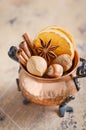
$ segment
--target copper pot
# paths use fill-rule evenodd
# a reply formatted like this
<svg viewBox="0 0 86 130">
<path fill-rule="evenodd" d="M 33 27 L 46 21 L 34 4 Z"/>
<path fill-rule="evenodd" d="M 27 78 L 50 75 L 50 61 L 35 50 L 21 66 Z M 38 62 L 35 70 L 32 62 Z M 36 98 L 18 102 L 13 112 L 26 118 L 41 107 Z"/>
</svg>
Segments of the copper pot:
<svg viewBox="0 0 86 130">
<path fill-rule="evenodd" d="M 48 106 L 51 105 L 51 106 L 54 105 L 60 105 L 63 101 L 64 103 L 64 101 L 68 95 L 72 95 L 73 97 L 77 91 L 77 89 L 73 79 L 74 76 L 76 76 L 76 72 L 79 60 L 79 57 L 77 52 L 75 52 L 74 63 L 72 70 L 67 74 L 59 78 L 40 78 L 32 75 L 27 72 L 23 66 L 21 66 L 21 69 L 19 73 L 19 85 L 22 92 L 24 96 L 25 97 L 32 102 L 39 104 Z"/>
</svg>

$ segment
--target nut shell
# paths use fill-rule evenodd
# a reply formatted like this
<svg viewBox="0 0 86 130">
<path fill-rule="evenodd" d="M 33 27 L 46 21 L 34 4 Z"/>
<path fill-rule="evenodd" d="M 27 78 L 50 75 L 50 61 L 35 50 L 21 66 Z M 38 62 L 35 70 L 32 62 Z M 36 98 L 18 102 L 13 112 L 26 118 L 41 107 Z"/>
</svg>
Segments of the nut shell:
<svg viewBox="0 0 86 130">
<path fill-rule="evenodd" d="M 31 56 L 27 63 L 27 66 L 26 66 L 29 73 L 33 74 L 34 75 L 42 77 L 45 72 L 47 68 L 47 63 L 44 58 L 43 58 L 39 56 Z"/>
<path fill-rule="evenodd" d="M 65 72 L 69 70 L 72 66 L 72 61 L 71 57 L 67 54 L 61 54 L 63 55 L 59 55 L 53 62 L 55 64 L 60 64 L 63 68 L 64 73 Z"/>
<path fill-rule="evenodd" d="M 63 67 L 61 65 L 57 64 L 53 64 L 51 65 L 50 65 L 47 71 L 47 75 L 52 78 L 57 78 L 62 76 L 63 74 Z"/>
</svg>

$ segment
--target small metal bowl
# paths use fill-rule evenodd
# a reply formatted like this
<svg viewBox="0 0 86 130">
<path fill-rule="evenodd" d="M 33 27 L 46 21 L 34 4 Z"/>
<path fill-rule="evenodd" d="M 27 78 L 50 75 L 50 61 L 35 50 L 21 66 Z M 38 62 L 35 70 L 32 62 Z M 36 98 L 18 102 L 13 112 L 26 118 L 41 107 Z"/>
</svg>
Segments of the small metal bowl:
<svg viewBox="0 0 86 130">
<path fill-rule="evenodd" d="M 67 96 L 71 95 L 74 96 L 74 95 L 77 91 L 77 89 L 73 79 L 73 75 L 75 75 L 77 68 L 79 60 L 78 54 L 79 53 L 75 52 L 74 63 L 72 70 L 67 74 L 66 75 L 59 78 L 41 78 L 34 76 L 30 74 L 25 70 L 23 66 L 21 66 L 21 69 L 19 73 L 19 85 L 22 92 L 25 97 L 32 102 L 39 104 L 48 106 L 51 105 L 49 106 L 55 105 L 59 105 L 65 100 Z"/>
</svg>

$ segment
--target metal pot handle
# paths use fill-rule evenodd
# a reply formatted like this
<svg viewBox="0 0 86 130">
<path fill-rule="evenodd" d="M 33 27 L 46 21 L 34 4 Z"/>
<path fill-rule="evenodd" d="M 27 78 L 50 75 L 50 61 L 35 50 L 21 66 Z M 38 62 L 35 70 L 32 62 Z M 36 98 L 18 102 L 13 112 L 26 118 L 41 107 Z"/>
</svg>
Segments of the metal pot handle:
<svg viewBox="0 0 86 130">
<path fill-rule="evenodd" d="M 82 58 L 80 58 L 81 64 L 82 65 L 78 67 L 76 73 L 76 77 L 73 78 L 82 78 L 86 77 L 86 60 Z"/>
<path fill-rule="evenodd" d="M 14 61 L 19 62 L 17 56 L 16 58 L 16 53 L 18 49 L 16 48 L 18 47 L 12 46 L 11 46 L 8 52 L 9 57 L 14 60 Z"/>
<path fill-rule="evenodd" d="M 74 81 L 77 89 L 78 91 L 80 88 L 79 78 L 83 78 L 86 77 L 86 60 L 82 58 L 80 58 L 81 64 L 82 65 L 78 67 L 76 72 L 76 76 L 74 77 L 73 78 Z"/>
<path fill-rule="evenodd" d="M 80 58 L 81 63 L 82 61 L 81 67 L 80 65 L 77 69 L 76 75 L 77 73 L 77 78 L 81 78 L 86 77 L 86 60 L 82 58 Z"/>
</svg>

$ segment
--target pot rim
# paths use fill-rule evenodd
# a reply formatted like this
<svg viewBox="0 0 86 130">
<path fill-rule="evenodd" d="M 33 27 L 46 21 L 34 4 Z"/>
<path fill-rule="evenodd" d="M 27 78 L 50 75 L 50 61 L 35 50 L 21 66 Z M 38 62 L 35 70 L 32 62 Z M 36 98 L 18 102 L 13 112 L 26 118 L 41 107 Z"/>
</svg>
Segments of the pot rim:
<svg viewBox="0 0 86 130">
<path fill-rule="evenodd" d="M 64 75 L 65 75 L 58 78 L 44 78 L 44 77 L 37 77 L 37 76 L 33 75 L 26 71 L 25 68 L 22 65 L 20 65 L 21 67 L 27 75 L 30 76 L 31 78 L 34 78 L 35 80 L 40 80 L 41 81 L 42 80 L 42 81 L 46 81 L 47 82 L 47 81 L 57 81 L 57 80 L 63 80 L 68 78 L 68 76 L 71 76 L 72 74 L 76 70 L 79 62 L 79 60 L 80 58 L 79 58 L 78 52 L 75 50 L 75 56 L 74 56 L 74 61 L 75 63 L 74 63 L 75 65 L 74 65 L 74 68 L 69 73 Z M 76 58 L 76 60 L 75 59 Z M 77 60 L 77 61 L 76 61 Z"/>
</svg>

